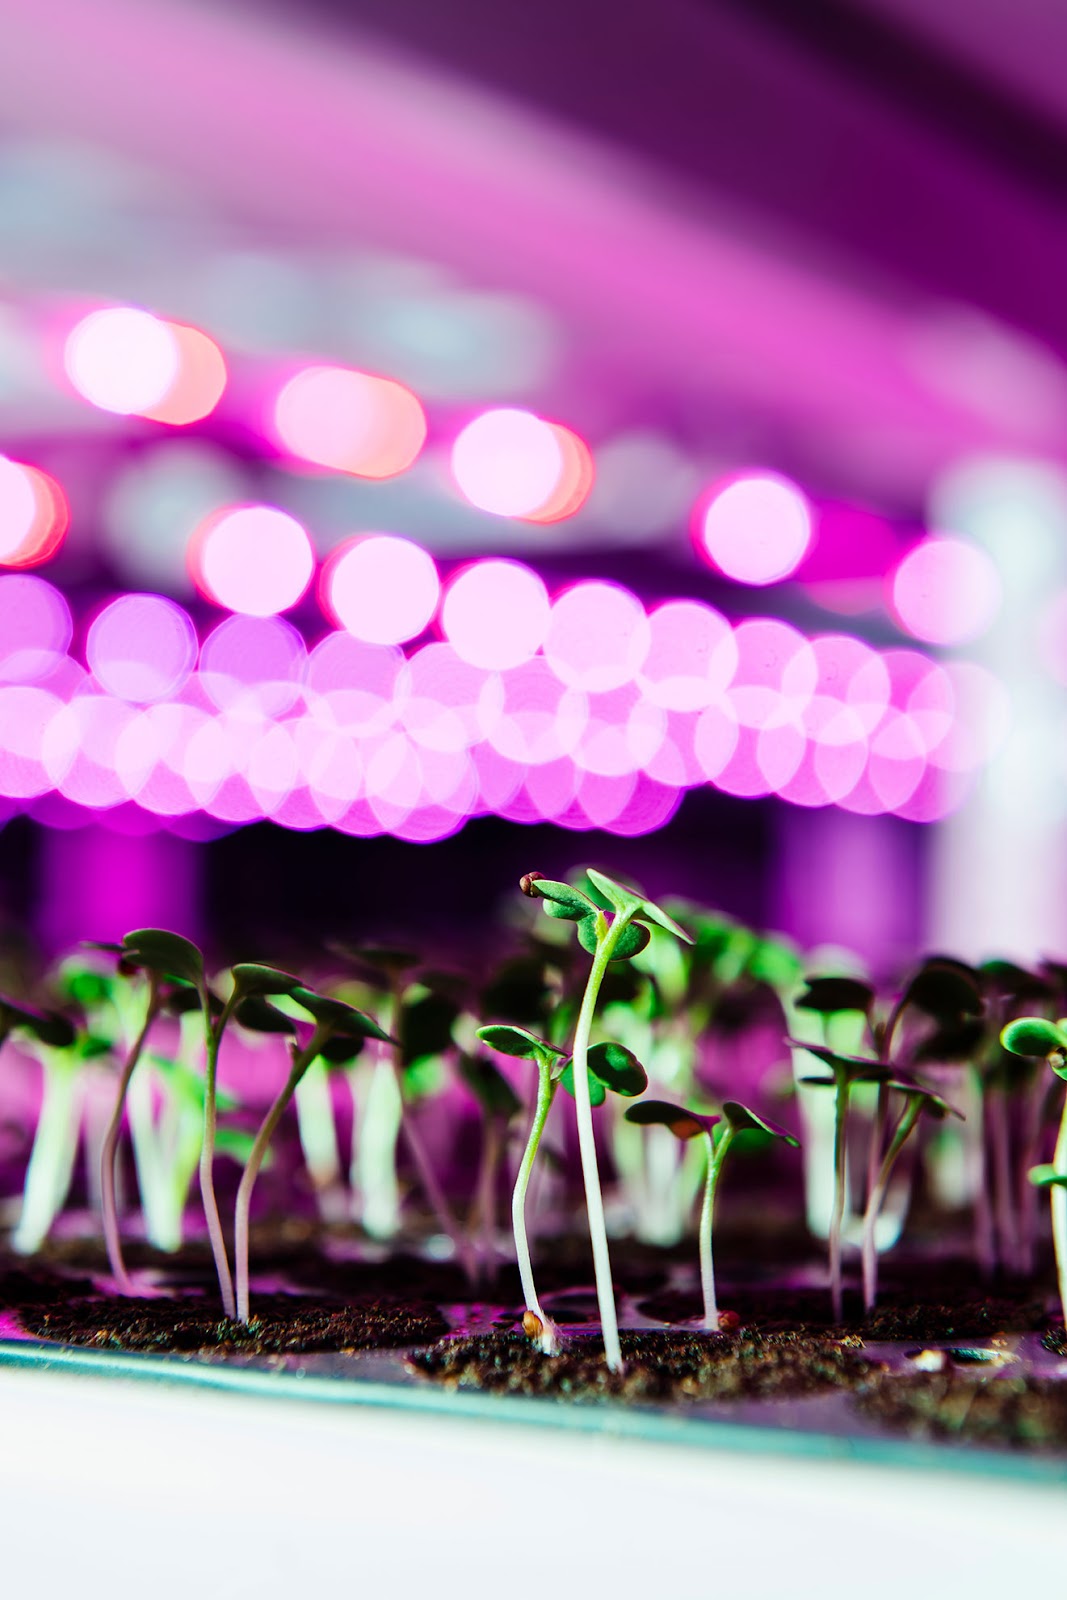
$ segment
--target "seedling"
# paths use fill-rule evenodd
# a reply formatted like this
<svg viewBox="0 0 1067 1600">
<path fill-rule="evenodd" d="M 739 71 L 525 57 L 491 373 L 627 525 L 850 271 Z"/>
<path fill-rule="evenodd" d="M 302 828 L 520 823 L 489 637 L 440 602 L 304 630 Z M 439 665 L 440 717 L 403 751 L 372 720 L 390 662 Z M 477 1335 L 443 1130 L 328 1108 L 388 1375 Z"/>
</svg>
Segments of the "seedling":
<svg viewBox="0 0 1067 1600">
<path fill-rule="evenodd" d="M 271 995 L 290 994 L 301 985 L 299 979 L 262 964 L 242 963 L 232 969 L 233 989 L 220 1010 L 214 1004 L 206 979 L 203 958 L 197 946 L 182 936 L 162 929 L 140 929 L 125 935 L 122 944 L 123 957 L 150 974 L 194 987 L 199 997 L 205 1032 L 205 1071 L 204 1126 L 199 1166 L 200 1191 L 224 1312 L 231 1319 L 237 1314 L 233 1283 L 214 1187 L 214 1164 L 217 1118 L 217 1068 L 220 1045 L 227 1025 L 243 1001 Z"/>
<path fill-rule="evenodd" d="M 939 1095 L 916 1080 L 900 1074 L 895 1074 L 879 1085 L 887 1091 L 896 1091 L 904 1097 L 905 1106 L 890 1139 L 888 1147 L 869 1192 L 863 1221 L 862 1262 L 864 1301 L 865 1311 L 870 1313 L 874 1308 L 877 1296 L 877 1254 L 875 1242 L 875 1230 L 896 1160 L 923 1112 L 939 1119 L 951 1114 L 962 1119 L 962 1114 Z"/>
<path fill-rule="evenodd" d="M 1039 1165 L 1030 1170 L 1030 1182 L 1049 1191 L 1052 1226 L 1062 1313 L 1067 1326 L 1067 1100 L 1062 1113 L 1051 1166 Z M 1016 1055 L 1045 1059 L 1057 1077 L 1067 1079 L 1067 1017 L 1054 1022 L 1044 1018 L 1028 1017 L 1011 1022 L 1002 1030 L 1001 1041 L 1006 1049 Z"/>
<path fill-rule="evenodd" d="M 646 946 L 650 936 L 646 923 L 656 924 L 688 943 L 691 937 L 658 906 L 596 870 L 588 869 L 589 882 L 605 899 L 612 912 L 610 916 L 586 894 L 566 883 L 550 880 L 537 873 L 525 874 L 519 883 L 524 894 L 544 900 L 548 916 L 575 922 L 579 944 L 593 958 L 576 1023 L 572 1050 L 578 1136 L 606 1360 L 610 1370 L 622 1371 L 622 1359 L 592 1119 L 588 1065 L 591 1030 L 599 991 L 611 960 L 630 959 Z"/>
<path fill-rule="evenodd" d="M 293 1024 L 263 998 L 264 993 L 285 993 L 313 1018 L 314 1024 L 309 1040 L 302 1044 L 295 1040 L 290 1045 L 290 1069 L 288 1077 L 260 1125 L 238 1189 L 235 1211 L 236 1320 L 246 1324 L 249 1320 L 249 1276 L 248 1247 L 250 1208 L 253 1189 L 277 1125 L 307 1068 L 335 1041 L 342 1038 L 359 1047 L 367 1037 L 394 1043 L 373 1019 L 345 1002 L 317 993 L 298 984 L 284 989 L 260 989 L 246 997 L 237 1015 L 249 1025 L 281 1032 L 293 1031 Z M 258 968 L 256 972 L 267 973 L 272 969 Z M 234 968 L 235 978 L 241 969 Z"/>
<path fill-rule="evenodd" d="M 23 1035 L 41 1061 L 43 1077 L 42 1102 L 24 1186 L 21 1216 L 12 1236 L 12 1247 L 21 1254 L 31 1254 L 42 1244 L 69 1191 L 77 1140 L 80 1068 L 90 1050 L 87 1036 L 76 1037 L 73 1025 L 58 1013 L 39 1013 L 9 999 L 0 997 L 0 1048 L 14 1032 Z"/>
<path fill-rule="evenodd" d="M 488 1274 L 493 1270 L 495 1250 L 497 1182 L 509 1124 L 522 1108 L 522 1104 L 508 1080 L 488 1059 L 463 1052 L 458 1059 L 459 1074 L 477 1099 L 483 1118 L 483 1138 L 480 1165 L 467 1231 L 469 1237 L 478 1239 L 481 1269 Z"/>
<path fill-rule="evenodd" d="M 537 1098 L 531 1127 L 516 1179 L 512 1199 L 512 1219 L 517 1259 L 526 1307 L 523 1324 L 526 1333 L 546 1355 L 558 1353 L 560 1346 L 559 1330 L 539 1302 L 534 1283 L 527 1231 L 525 1210 L 527 1190 L 547 1117 L 560 1084 L 575 1098 L 575 1061 L 564 1050 L 519 1026 L 501 1023 L 479 1027 L 477 1036 L 502 1054 L 535 1062 L 538 1070 Z M 586 1092 L 591 1106 L 604 1104 L 608 1090 L 632 1098 L 647 1088 L 647 1074 L 631 1052 L 617 1042 L 603 1042 L 588 1048 Z"/>
<path fill-rule="evenodd" d="M 681 1142 L 700 1137 L 706 1149 L 706 1173 L 699 1231 L 699 1257 L 704 1310 L 703 1326 L 710 1331 L 719 1331 L 719 1314 L 716 1297 L 712 1244 L 715 1195 L 725 1157 L 737 1135 L 749 1131 L 757 1131 L 781 1140 L 792 1147 L 797 1148 L 800 1141 L 783 1129 L 733 1100 L 724 1101 L 721 1116 L 700 1113 L 660 1100 L 647 1100 L 628 1108 L 625 1114 L 627 1120 L 642 1126 L 663 1125 Z"/>
</svg>

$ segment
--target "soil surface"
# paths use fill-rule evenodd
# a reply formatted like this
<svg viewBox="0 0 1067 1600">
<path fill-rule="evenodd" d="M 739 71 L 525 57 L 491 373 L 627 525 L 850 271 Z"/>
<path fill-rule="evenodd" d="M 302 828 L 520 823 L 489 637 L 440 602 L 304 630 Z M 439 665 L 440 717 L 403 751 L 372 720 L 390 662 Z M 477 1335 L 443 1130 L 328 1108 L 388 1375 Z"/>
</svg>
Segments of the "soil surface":
<svg viewBox="0 0 1067 1600">
<path fill-rule="evenodd" d="M 738 1314 L 744 1323 L 771 1330 L 821 1331 L 838 1338 L 858 1334 L 877 1341 L 973 1338 L 1005 1333 L 1041 1330 L 1049 1322 L 1045 1300 L 1039 1297 L 1020 1300 L 1001 1295 L 969 1298 L 970 1291 L 932 1303 L 918 1303 L 904 1295 L 887 1294 L 871 1315 L 864 1313 L 858 1296 L 845 1296 L 845 1316 L 840 1324 L 833 1323 L 827 1290 L 820 1288 L 775 1288 L 770 1290 L 736 1289 L 722 1296 L 722 1309 Z M 643 1316 L 669 1323 L 687 1322 L 702 1315 L 702 1299 L 693 1291 L 666 1290 L 638 1301 L 637 1308 Z"/>
<path fill-rule="evenodd" d="M 431 1342 L 446 1332 L 449 1324 L 432 1304 L 374 1300 L 351 1306 L 284 1295 L 259 1296 L 248 1325 L 226 1319 L 218 1303 L 199 1298 L 92 1298 L 20 1307 L 19 1320 L 25 1331 L 35 1337 L 94 1348 L 163 1352 L 213 1352 L 254 1355 L 392 1349 Z"/>
<path fill-rule="evenodd" d="M 932 1374 L 889 1374 L 877 1371 L 858 1387 L 852 1401 L 863 1415 L 917 1438 L 967 1441 L 1019 1448 L 1067 1447 L 1067 1381 L 1034 1376 L 988 1375 L 972 1369 Z"/>
<path fill-rule="evenodd" d="M 589 1399 L 617 1398 L 647 1401 L 696 1400 L 729 1400 L 747 1397 L 793 1398 L 832 1389 L 850 1389 L 877 1369 L 862 1353 L 858 1340 L 839 1341 L 793 1333 L 766 1333 L 744 1328 L 735 1333 L 685 1334 L 651 1331 L 621 1333 L 625 1370 L 620 1374 L 609 1371 L 599 1337 L 580 1335 L 569 1339 L 563 1354 L 543 1357 L 522 1334 L 498 1333 L 446 1339 L 408 1358 L 408 1367 L 451 1388 L 477 1388 L 498 1393 Z"/>
</svg>

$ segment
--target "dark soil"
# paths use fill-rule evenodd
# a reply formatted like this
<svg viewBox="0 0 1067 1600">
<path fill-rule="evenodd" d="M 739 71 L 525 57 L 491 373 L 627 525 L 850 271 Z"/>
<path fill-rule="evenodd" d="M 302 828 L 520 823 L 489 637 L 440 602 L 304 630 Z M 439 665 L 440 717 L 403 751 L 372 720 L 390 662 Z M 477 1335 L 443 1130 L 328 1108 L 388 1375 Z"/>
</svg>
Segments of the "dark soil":
<svg viewBox="0 0 1067 1600">
<path fill-rule="evenodd" d="M 860 1352 L 859 1341 L 838 1341 L 792 1333 L 768 1333 L 743 1328 L 735 1334 L 684 1334 L 661 1332 L 622 1332 L 621 1341 L 626 1370 L 619 1376 L 608 1369 L 599 1337 L 578 1336 L 568 1340 L 566 1351 L 554 1357 L 541 1356 L 521 1334 L 499 1333 L 446 1339 L 408 1358 L 408 1368 L 452 1388 L 477 1388 L 497 1393 L 589 1399 L 617 1398 L 642 1401 L 727 1400 L 749 1397 L 791 1398 L 855 1386 L 878 1368 Z"/>
<path fill-rule="evenodd" d="M 224 1317 L 217 1303 L 198 1298 L 87 1298 L 66 1303 L 23 1306 L 18 1314 L 25 1332 L 37 1338 L 96 1348 L 160 1352 L 168 1351 L 258 1355 L 325 1351 L 345 1354 L 367 1349 L 392 1349 L 428 1343 L 447 1332 L 448 1325 L 433 1304 L 374 1300 L 353 1306 L 281 1295 L 258 1296 L 250 1322 L 243 1326 Z"/>
<path fill-rule="evenodd" d="M 981 1375 L 973 1369 L 932 1374 L 897 1374 L 875 1372 L 857 1389 L 852 1401 L 863 1415 L 917 1438 L 952 1439 L 1022 1448 L 1061 1447 L 1067 1446 L 1067 1383 L 1048 1378 Z"/>
<path fill-rule="evenodd" d="M 839 1324 L 833 1324 L 828 1292 L 820 1288 L 769 1288 L 763 1291 L 747 1287 L 722 1295 L 722 1309 L 736 1312 L 744 1322 L 768 1330 L 820 1331 L 836 1337 L 857 1333 L 870 1340 L 929 1340 L 982 1337 L 999 1333 L 1032 1331 L 1044 1328 L 1049 1318 L 1042 1298 L 1020 1300 L 998 1296 L 953 1299 L 934 1303 L 917 1303 L 908 1298 L 887 1294 L 871 1315 L 865 1315 L 858 1296 L 846 1296 L 844 1320 Z M 694 1292 L 667 1290 L 639 1301 L 637 1308 L 642 1315 L 669 1323 L 686 1322 L 702 1315 L 702 1299 Z"/>
<path fill-rule="evenodd" d="M 1042 1344 L 1044 1348 L 1059 1356 L 1067 1357 L 1067 1328 L 1062 1324 L 1058 1324 L 1048 1331 L 1042 1340 Z"/>
</svg>

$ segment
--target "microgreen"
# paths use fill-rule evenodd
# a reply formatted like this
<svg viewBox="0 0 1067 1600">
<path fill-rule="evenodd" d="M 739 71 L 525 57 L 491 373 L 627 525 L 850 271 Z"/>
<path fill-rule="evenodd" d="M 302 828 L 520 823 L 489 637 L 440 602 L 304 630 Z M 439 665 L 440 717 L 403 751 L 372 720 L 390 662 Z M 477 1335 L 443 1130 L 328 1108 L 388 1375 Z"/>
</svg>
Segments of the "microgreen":
<svg viewBox="0 0 1067 1600">
<path fill-rule="evenodd" d="M 706 1172 L 699 1231 L 699 1258 L 704 1311 L 703 1326 L 711 1331 L 719 1331 L 719 1314 L 716 1296 L 713 1257 L 713 1222 L 716 1191 L 723 1164 L 733 1141 L 740 1134 L 757 1130 L 796 1148 L 800 1142 L 787 1131 L 733 1100 L 724 1101 L 721 1115 L 702 1113 L 664 1101 L 649 1099 L 629 1107 L 625 1114 L 627 1120 L 642 1126 L 664 1125 L 680 1142 L 698 1138 L 705 1144 Z"/>
<path fill-rule="evenodd" d="M 649 942 L 649 921 L 688 942 L 691 937 L 658 906 L 595 869 L 588 870 L 589 882 L 615 910 L 610 918 L 585 892 L 532 872 L 520 879 L 520 887 L 526 895 L 542 899 L 549 916 L 575 921 L 579 943 L 593 958 L 576 1024 L 572 1049 L 578 1136 L 606 1361 L 611 1370 L 622 1371 L 622 1360 L 593 1125 L 588 1070 L 590 1038 L 598 994 L 611 962 L 636 956 Z"/>
<path fill-rule="evenodd" d="M 1062 1111 L 1051 1168 L 1039 1166 L 1030 1171 L 1030 1182 L 1049 1190 L 1053 1236 L 1062 1313 L 1067 1326 L 1067 1100 Z M 1038 1017 L 1025 1017 L 1009 1022 L 1002 1032 L 1001 1041 L 1006 1050 L 1022 1056 L 1044 1058 L 1056 1075 L 1067 1080 L 1067 1017 L 1054 1022 Z"/>
</svg>

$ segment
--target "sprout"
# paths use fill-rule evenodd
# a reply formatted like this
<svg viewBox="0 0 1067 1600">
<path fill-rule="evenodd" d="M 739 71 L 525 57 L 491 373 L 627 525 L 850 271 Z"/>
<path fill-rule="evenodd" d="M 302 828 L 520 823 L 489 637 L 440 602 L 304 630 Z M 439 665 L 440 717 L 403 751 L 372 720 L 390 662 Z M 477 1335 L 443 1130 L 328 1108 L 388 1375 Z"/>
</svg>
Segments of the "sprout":
<svg viewBox="0 0 1067 1600">
<path fill-rule="evenodd" d="M 20 1218 L 12 1236 L 12 1247 L 21 1254 L 31 1254 L 41 1246 L 69 1191 L 77 1142 L 81 1069 L 84 1061 L 99 1052 L 100 1042 L 85 1035 L 77 1035 L 70 1021 L 54 1012 L 39 1013 L 0 996 L 0 1049 L 11 1033 L 20 1033 L 41 1060 L 43 1076 L 42 1102 L 25 1180 Z"/>
<path fill-rule="evenodd" d="M 703 1326 L 711 1331 L 719 1331 L 719 1313 L 716 1298 L 712 1247 L 714 1204 L 718 1181 L 725 1158 L 736 1136 L 747 1131 L 758 1131 L 779 1139 L 796 1149 L 800 1142 L 785 1130 L 761 1117 L 736 1101 L 724 1101 L 721 1116 L 703 1114 L 659 1100 L 647 1100 L 628 1108 L 625 1114 L 628 1121 L 644 1126 L 663 1125 L 681 1142 L 700 1137 L 706 1146 L 706 1174 L 699 1232 L 699 1257 L 704 1310 Z"/>
<path fill-rule="evenodd" d="M 561 1084 L 577 1100 L 574 1084 L 574 1059 L 556 1046 L 517 1025 L 498 1023 L 477 1028 L 478 1037 L 504 1055 L 535 1061 L 538 1069 L 538 1092 L 533 1119 L 513 1191 L 512 1218 L 517 1260 L 526 1308 L 522 1326 L 544 1354 L 556 1354 L 560 1347 L 559 1330 L 540 1304 L 535 1288 L 526 1226 L 525 1207 L 527 1189 L 547 1117 L 556 1092 Z M 630 1051 L 612 1040 L 590 1047 L 587 1053 L 587 1094 L 591 1105 L 603 1104 L 609 1091 L 628 1097 L 637 1096 L 648 1086 L 645 1071 Z"/>
<path fill-rule="evenodd" d="M 875 1245 L 875 1231 L 896 1159 L 923 1112 L 940 1119 L 950 1113 L 962 1119 L 962 1113 L 950 1105 L 939 1095 L 916 1080 L 900 1074 L 895 1074 L 884 1082 L 885 1089 L 899 1092 L 905 1098 L 905 1107 L 894 1130 L 874 1183 L 870 1189 L 863 1221 L 862 1260 L 865 1311 L 869 1313 L 874 1309 L 877 1295 L 877 1253 Z"/>
<path fill-rule="evenodd" d="M 1067 1326 L 1067 1102 L 1064 1103 L 1051 1167 L 1041 1165 L 1030 1170 L 1029 1177 L 1036 1187 L 1048 1187 L 1061 1309 Z M 1021 1056 L 1044 1058 L 1058 1077 L 1067 1079 L 1067 1018 L 1054 1022 L 1038 1017 L 1025 1017 L 1009 1023 L 1002 1031 L 1001 1042 L 1008 1051 Z"/>
<path fill-rule="evenodd" d="M 656 905 L 592 868 L 587 875 L 594 889 L 602 895 L 613 913 L 610 917 L 588 895 L 570 885 L 530 873 L 519 880 L 523 893 L 543 899 L 548 916 L 575 922 L 579 944 L 593 959 L 578 1015 L 573 1042 L 574 1082 L 578 1135 L 597 1290 L 607 1364 L 611 1370 L 622 1371 L 622 1361 L 592 1118 L 588 1066 L 590 1037 L 598 993 L 611 961 L 631 958 L 646 946 L 650 937 L 646 923 L 654 923 L 689 943 L 689 935 Z"/>
<path fill-rule="evenodd" d="M 248 1243 L 251 1195 L 275 1129 L 307 1068 L 337 1038 L 361 1044 L 366 1037 L 394 1043 L 371 1017 L 344 1002 L 303 987 L 298 980 L 289 980 L 290 987 L 270 989 L 261 987 L 246 994 L 237 1015 L 247 1026 L 267 1026 L 272 1031 L 295 1031 L 293 1023 L 262 998 L 265 993 L 286 994 L 314 1019 L 314 1027 L 306 1044 L 300 1045 L 295 1039 L 290 1045 L 290 1070 L 285 1083 L 264 1118 L 257 1133 L 238 1190 L 235 1212 L 236 1321 L 247 1324 L 250 1315 Z M 234 968 L 235 980 L 240 969 Z"/>
</svg>

